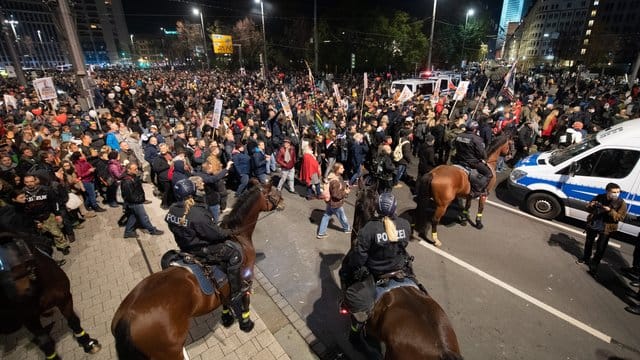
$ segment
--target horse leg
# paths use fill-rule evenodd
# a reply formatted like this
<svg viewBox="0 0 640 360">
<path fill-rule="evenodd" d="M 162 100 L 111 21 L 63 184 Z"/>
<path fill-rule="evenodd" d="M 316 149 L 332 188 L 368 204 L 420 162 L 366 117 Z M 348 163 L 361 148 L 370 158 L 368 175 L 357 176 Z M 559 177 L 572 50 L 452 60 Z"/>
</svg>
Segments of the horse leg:
<svg viewBox="0 0 640 360">
<path fill-rule="evenodd" d="M 36 316 L 29 319 L 24 323 L 25 327 L 34 335 L 33 343 L 38 346 L 45 355 L 46 359 L 51 360 L 56 360 L 61 359 L 58 355 L 55 349 L 55 342 L 51 337 L 48 330 L 42 327 L 39 317 Z"/>
<path fill-rule="evenodd" d="M 101 346 L 97 340 L 90 337 L 89 335 L 81 326 L 79 318 L 73 309 L 73 303 L 71 295 L 69 294 L 63 306 L 59 306 L 59 309 L 63 315 L 67 320 L 68 325 L 74 333 L 74 336 L 79 345 L 84 349 L 85 353 L 94 354 L 101 350 Z"/>
<path fill-rule="evenodd" d="M 223 305 L 221 318 L 222 324 L 225 328 L 229 328 L 235 322 L 235 318 L 231 312 L 231 308 L 227 305 Z"/>
<path fill-rule="evenodd" d="M 472 200 L 470 196 L 469 196 L 465 198 L 465 203 L 461 216 L 459 217 L 459 221 L 460 225 L 465 226 L 466 226 L 469 220 L 469 212 Z"/>
<path fill-rule="evenodd" d="M 476 217 L 476 228 L 478 229 L 482 229 L 483 227 L 482 221 L 482 217 L 484 206 L 485 203 L 487 199 L 487 195 L 481 195 L 479 199 L 478 210 Z"/>
<path fill-rule="evenodd" d="M 431 228 L 433 242 L 436 247 L 440 247 L 442 244 L 438 237 L 437 230 L 437 226 L 440 220 L 444 215 L 446 211 L 447 206 L 439 204 L 438 204 L 435 211 L 431 221 L 432 229 Z"/>
<path fill-rule="evenodd" d="M 255 324 L 250 318 L 250 296 L 249 291 L 243 295 L 242 300 L 242 309 L 241 318 L 239 326 L 241 330 L 245 332 L 249 332 L 253 329 Z"/>
</svg>

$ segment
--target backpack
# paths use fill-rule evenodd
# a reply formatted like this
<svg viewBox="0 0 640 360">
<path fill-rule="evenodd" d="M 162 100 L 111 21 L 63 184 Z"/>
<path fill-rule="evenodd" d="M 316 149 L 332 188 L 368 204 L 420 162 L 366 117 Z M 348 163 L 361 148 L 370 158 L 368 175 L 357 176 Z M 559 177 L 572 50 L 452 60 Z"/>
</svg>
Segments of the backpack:
<svg viewBox="0 0 640 360">
<path fill-rule="evenodd" d="M 403 145 L 409 142 L 409 141 L 404 140 L 406 141 L 401 141 L 401 142 L 397 144 L 393 152 L 393 159 L 395 162 L 400 161 L 403 157 L 403 153 L 402 149 Z"/>
</svg>

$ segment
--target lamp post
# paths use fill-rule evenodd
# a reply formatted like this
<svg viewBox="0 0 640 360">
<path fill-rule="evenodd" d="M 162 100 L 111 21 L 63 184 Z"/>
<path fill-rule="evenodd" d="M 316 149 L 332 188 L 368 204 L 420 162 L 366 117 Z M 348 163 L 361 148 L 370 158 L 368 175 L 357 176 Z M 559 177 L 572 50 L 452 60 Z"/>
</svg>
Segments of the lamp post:
<svg viewBox="0 0 640 360">
<path fill-rule="evenodd" d="M 432 17 L 431 30 L 429 45 L 428 57 L 427 70 L 431 70 L 431 61 L 432 55 L 433 41 L 434 35 L 435 21 L 437 2 L 439 0 L 432 0 L 434 1 Z"/>
<path fill-rule="evenodd" d="M 210 69 L 210 64 L 209 59 L 206 42 L 206 34 L 204 24 L 203 16 L 203 12 L 196 8 L 193 9 L 193 13 L 194 15 L 198 15 L 200 16 L 202 32 L 203 48 L 203 50 L 207 64 L 207 69 Z"/>
<path fill-rule="evenodd" d="M 468 9 L 466 13 L 465 21 L 465 25 L 463 31 L 463 40 L 462 49 L 463 61 L 466 61 L 466 51 L 465 47 L 466 39 L 466 30 L 469 16 L 473 16 L 474 14 L 474 10 L 472 9 Z"/>
<path fill-rule="evenodd" d="M 255 4 L 260 3 L 261 13 L 262 24 L 263 36 L 263 64 L 264 76 L 265 82 L 268 82 L 268 79 L 267 72 L 268 74 L 267 59 L 266 34 L 265 28 L 264 13 L 264 2 L 261 0 L 255 0 Z"/>
</svg>

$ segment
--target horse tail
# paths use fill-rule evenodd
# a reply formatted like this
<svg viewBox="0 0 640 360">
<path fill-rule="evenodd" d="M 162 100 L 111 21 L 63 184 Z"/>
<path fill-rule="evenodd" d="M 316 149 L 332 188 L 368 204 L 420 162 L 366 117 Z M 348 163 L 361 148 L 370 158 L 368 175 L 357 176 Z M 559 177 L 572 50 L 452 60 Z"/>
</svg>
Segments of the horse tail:
<svg viewBox="0 0 640 360">
<path fill-rule="evenodd" d="M 130 330 L 130 325 L 128 320 L 121 318 L 118 322 L 113 332 L 117 354 L 119 359 L 136 360 L 141 360 L 148 359 L 143 353 L 138 350 L 132 341 Z"/>
<path fill-rule="evenodd" d="M 419 180 L 416 193 L 417 196 L 417 200 L 424 199 L 429 199 L 431 191 L 431 183 L 433 179 L 433 175 L 430 171 L 429 173 L 423 175 L 421 179 Z"/>
</svg>

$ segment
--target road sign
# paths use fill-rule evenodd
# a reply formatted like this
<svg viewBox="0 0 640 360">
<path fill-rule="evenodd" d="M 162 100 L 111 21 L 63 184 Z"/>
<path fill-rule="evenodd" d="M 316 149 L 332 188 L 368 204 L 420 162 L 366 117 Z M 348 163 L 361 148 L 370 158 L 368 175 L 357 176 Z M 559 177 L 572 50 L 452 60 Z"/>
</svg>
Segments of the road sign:
<svg viewBox="0 0 640 360">
<path fill-rule="evenodd" d="M 211 39 L 213 43 L 213 49 L 215 54 L 233 54 L 233 47 L 232 36 L 228 35 L 212 34 Z"/>
</svg>

